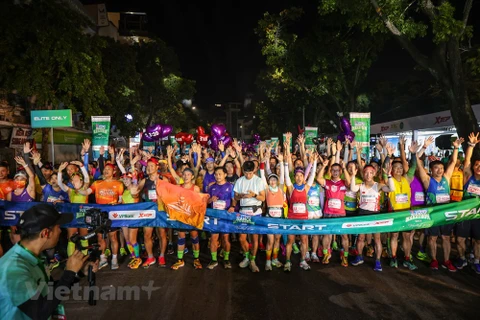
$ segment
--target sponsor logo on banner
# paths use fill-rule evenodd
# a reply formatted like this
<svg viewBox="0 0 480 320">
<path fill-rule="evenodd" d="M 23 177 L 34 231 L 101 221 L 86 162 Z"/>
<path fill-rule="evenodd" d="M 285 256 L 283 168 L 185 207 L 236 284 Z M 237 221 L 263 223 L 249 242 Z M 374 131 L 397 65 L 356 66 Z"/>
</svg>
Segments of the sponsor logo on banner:
<svg viewBox="0 0 480 320">
<path fill-rule="evenodd" d="M 90 209 L 95 208 L 91 206 L 85 206 L 81 205 L 79 208 L 79 210 L 76 214 L 76 219 L 84 218 L 85 216 L 86 211 L 88 211 Z"/>
<path fill-rule="evenodd" d="M 255 222 L 252 221 L 252 216 L 241 214 L 237 214 L 235 220 L 233 220 L 233 224 L 250 225 L 255 225 Z"/>
<path fill-rule="evenodd" d="M 406 221 L 408 227 L 421 229 L 426 228 L 432 227 L 434 222 L 431 219 L 427 209 L 423 209 L 421 210 L 411 210 L 410 212 L 410 216 L 406 216 L 405 223 Z"/>
<path fill-rule="evenodd" d="M 134 211 L 110 211 L 109 214 L 109 219 L 112 220 L 131 220 L 150 219 L 155 219 L 156 217 L 156 211 L 154 210 L 136 210 Z"/>
<path fill-rule="evenodd" d="M 368 221 L 362 222 L 351 222 L 343 223 L 342 225 L 342 229 L 362 228 L 373 227 L 378 227 L 389 226 L 393 225 L 393 219 L 385 219 L 383 220 Z"/>
<path fill-rule="evenodd" d="M 468 217 L 468 220 L 472 219 L 476 219 L 480 218 L 480 207 L 478 208 L 474 208 L 466 210 L 453 211 L 449 211 L 444 213 L 447 222 L 448 221 L 452 221 Z"/>
<path fill-rule="evenodd" d="M 5 211 L 4 214 L 4 220 L 15 220 L 17 216 L 17 214 L 20 215 L 24 212 L 22 211 Z"/>
<path fill-rule="evenodd" d="M 312 225 L 314 224 L 306 225 L 291 224 L 281 223 L 269 223 L 267 227 L 270 229 L 292 230 L 297 230 L 304 231 L 311 230 L 309 231 L 322 230 L 328 225 Z"/>
</svg>

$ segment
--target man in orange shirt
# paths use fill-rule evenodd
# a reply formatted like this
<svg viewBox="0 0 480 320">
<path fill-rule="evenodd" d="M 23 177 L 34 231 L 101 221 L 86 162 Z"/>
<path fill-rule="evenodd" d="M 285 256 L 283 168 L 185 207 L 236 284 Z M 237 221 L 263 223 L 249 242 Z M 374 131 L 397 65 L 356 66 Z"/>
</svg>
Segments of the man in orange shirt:
<svg viewBox="0 0 480 320">
<path fill-rule="evenodd" d="M 9 165 L 7 161 L 4 161 L 0 162 L 0 200 L 4 200 L 6 199 L 6 195 L 12 191 L 14 189 L 13 184 L 13 180 L 8 178 L 9 172 Z"/>
<path fill-rule="evenodd" d="M 122 197 L 124 190 L 124 186 L 122 182 L 114 179 L 115 171 L 115 166 L 112 164 L 106 164 L 103 173 L 103 180 L 96 180 L 86 191 L 80 191 L 78 192 L 88 196 L 92 193 L 95 193 L 96 204 L 109 204 L 114 205 L 122 202 Z M 112 253 L 111 270 L 119 269 L 117 256 L 119 248 L 117 234 L 118 229 L 114 229 L 109 232 L 109 237 L 112 249 Z M 105 240 L 99 237 L 99 241 L 102 251 L 99 268 L 103 268 L 109 264 L 104 253 L 106 245 L 105 244 Z"/>
</svg>

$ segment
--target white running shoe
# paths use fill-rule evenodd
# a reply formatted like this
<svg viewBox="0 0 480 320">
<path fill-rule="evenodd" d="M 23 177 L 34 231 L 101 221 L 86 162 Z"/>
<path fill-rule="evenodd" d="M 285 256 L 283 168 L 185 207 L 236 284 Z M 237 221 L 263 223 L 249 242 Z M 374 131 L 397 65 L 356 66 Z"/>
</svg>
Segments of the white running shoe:
<svg viewBox="0 0 480 320">
<path fill-rule="evenodd" d="M 272 271 L 272 262 L 271 260 L 267 260 L 265 267 L 265 270 L 268 271 Z"/>
<path fill-rule="evenodd" d="M 305 261 L 309 262 L 310 260 L 310 253 L 308 252 L 306 252 L 305 259 Z"/>
<path fill-rule="evenodd" d="M 111 269 L 114 270 L 115 270 L 119 268 L 118 260 L 116 259 L 112 259 L 111 264 Z"/>
<path fill-rule="evenodd" d="M 289 261 L 285 263 L 284 267 L 284 271 L 286 272 L 290 272 L 291 270 L 291 261 L 290 263 Z"/>
<path fill-rule="evenodd" d="M 252 272 L 256 272 L 255 273 L 260 271 L 254 260 L 250 261 L 250 269 Z"/>
<path fill-rule="evenodd" d="M 305 260 L 300 263 L 300 267 L 304 270 L 310 270 L 310 267 L 306 261 Z"/>
<path fill-rule="evenodd" d="M 245 268 L 249 266 L 250 265 L 250 261 L 249 259 L 245 257 L 244 260 L 242 260 L 240 264 L 239 263 L 240 268 Z"/>
</svg>

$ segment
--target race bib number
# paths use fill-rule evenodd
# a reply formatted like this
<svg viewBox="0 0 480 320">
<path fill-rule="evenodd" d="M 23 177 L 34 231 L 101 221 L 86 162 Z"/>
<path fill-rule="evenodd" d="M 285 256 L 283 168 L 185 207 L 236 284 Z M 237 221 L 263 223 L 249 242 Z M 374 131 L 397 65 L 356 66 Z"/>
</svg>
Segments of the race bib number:
<svg viewBox="0 0 480 320">
<path fill-rule="evenodd" d="M 223 200 L 218 200 L 213 202 L 213 209 L 221 210 L 225 210 L 226 208 L 226 202 Z"/>
<path fill-rule="evenodd" d="M 306 211 L 306 205 L 303 203 L 294 203 L 292 209 L 293 209 L 293 213 L 300 214 L 305 213 Z"/>
<path fill-rule="evenodd" d="M 308 219 L 320 219 L 323 215 L 321 210 L 316 210 L 318 211 L 312 211 L 314 212 L 309 211 L 308 214 Z"/>
<path fill-rule="evenodd" d="M 157 200 L 157 195 L 156 190 L 148 190 L 148 199 L 151 200 Z"/>
<path fill-rule="evenodd" d="M 270 217 L 278 218 L 282 217 L 283 212 L 283 208 L 275 207 L 270 207 L 272 208 L 268 208 L 268 212 Z"/>
<path fill-rule="evenodd" d="M 327 204 L 329 208 L 334 209 L 341 209 L 342 203 L 343 202 L 339 199 L 329 199 Z"/>
<path fill-rule="evenodd" d="M 47 198 L 47 202 L 52 203 L 59 200 L 58 198 L 53 196 L 50 196 Z"/>
<path fill-rule="evenodd" d="M 415 192 L 415 201 L 421 202 L 425 202 L 425 196 L 423 192 Z"/>
<path fill-rule="evenodd" d="M 240 213 L 248 215 L 254 215 L 254 213 L 253 208 L 249 207 L 244 207 L 246 208 L 241 208 L 240 211 Z"/>
<path fill-rule="evenodd" d="M 474 184 L 470 184 L 467 189 L 467 192 L 473 194 L 480 195 L 480 186 Z"/>
<path fill-rule="evenodd" d="M 448 203 L 450 200 L 450 195 L 448 194 L 437 194 L 436 197 L 436 201 L 438 204 L 443 203 Z"/>
<path fill-rule="evenodd" d="M 407 194 L 397 194 L 396 193 L 395 198 L 396 203 L 401 204 L 403 204 L 408 203 L 409 199 Z"/>
<path fill-rule="evenodd" d="M 377 199 L 377 197 L 373 195 L 361 195 L 361 202 L 364 203 L 376 203 Z"/>
<path fill-rule="evenodd" d="M 319 206 L 320 204 L 320 198 L 315 196 L 313 197 L 309 197 L 308 200 L 308 205 L 313 206 Z"/>
</svg>

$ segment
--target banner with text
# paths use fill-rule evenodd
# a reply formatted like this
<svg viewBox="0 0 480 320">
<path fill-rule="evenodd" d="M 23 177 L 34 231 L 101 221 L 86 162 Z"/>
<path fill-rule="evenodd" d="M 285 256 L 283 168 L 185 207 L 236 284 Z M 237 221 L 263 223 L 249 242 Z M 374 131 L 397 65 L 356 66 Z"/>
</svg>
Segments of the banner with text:
<svg viewBox="0 0 480 320">
<path fill-rule="evenodd" d="M 370 113 L 355 113 L 351 112 L 350 115 L 350 119 L 351 129 L 355 134 L 355 141 L 357 141 L 362 149 L 361 154 L 364 159 L 370 159 L 370 117 L 371 117 Z"/>
<path fill-rule="evenodd" d="M 313 143 L 313 138 L 317 138 L 318 136 L 318 127 L 305 127 L 305 133 L 304 131 L 305 139 L 305 147 L 308 148 L 315 148 L 316 146 L 317 145 Z"/>
<path fill-rule="evenodd" d="M 98 159 L 100 154 L 100 149 L 102 146 L 105 148 L 105 152 L 108 152 L 109 138 L 110 132 L 110 128 L 111 116 L 92 116 L 92 149 L 94 161 Z"/>
<path fill-rule="evenodd" d="M 404 231 L 426 228 L 480 218 L 480 197 L 460 202 L 420 209 L 397 212 L 345 218 L 309 220 L 296 220 L 276 218 L 256 217 L 238 213 L 231 213 L 221 210 L 207 209 L 202 230 L 215 233 L 283 234 L 305 234 L 309 235 L 322 234 L 359 234 Z M 147 226 L 180 229 L 193 229 L 193 227 L 170 219 L 164 211 L 158 211 L 156 203 L 146 202 L 137 204 L 119 205 L 73 204 L 62 203 L 55 206 L 61 212 L 72 212 L 76 218 L 69 224 L 63 227 L 85 227 L 84 218 L 86 210 L 93 208 L 98 208 L 109 213 L 113 227 L 143 227 Z M 0 226 L 12 226 L 16 225 L 22 212 L 36 204 L 35 202 L 20 203 L 16 202 L 0 201 Z"/>
</svg>

